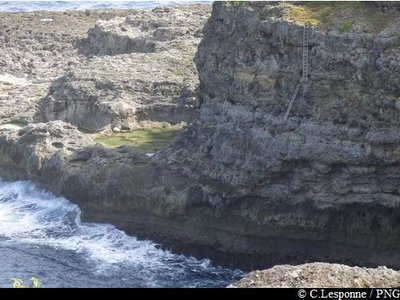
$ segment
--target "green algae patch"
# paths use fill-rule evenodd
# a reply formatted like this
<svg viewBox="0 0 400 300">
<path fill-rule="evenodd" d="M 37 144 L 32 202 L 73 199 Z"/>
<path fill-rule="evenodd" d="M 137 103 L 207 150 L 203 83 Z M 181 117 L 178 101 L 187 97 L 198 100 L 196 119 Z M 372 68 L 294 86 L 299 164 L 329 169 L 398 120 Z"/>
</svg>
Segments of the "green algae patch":
<svg viewBox="0 0 400 300">
<path fill-rule="evenodd" d="M 343 33 L 353 31 L 354 28 L 358 28 L 359 31 L 372 32 L 379 32 L 394 22 L 398 23 L 399 19 L 398 14 L 394 13 L 382 13 L 377 8 L 360 1 L 356 2 L 350 1 L 342 1 L 338 2 L 326 1 L 310 1 L 312 2 L 290 3 L 284 3 L 285 18 L 295 23 L 302 25 L 307 24 L 319 27 L 328 30 L 337 30 Z"/>
<path fill-rule="evenodd" d="M 147 153 L 153 153 L 158 151 L 168 146 L 178 133 L 179 134 L 183 129 L 169 128 L 146 128 L 144 129 L 138 129 L 128 132 L 101 134 L 95 138 L 96 142 L 106 147 L 111 148 L 118 147 L 124 145 L 130 146 L 135 149 Z"/>
<path fill-rule="evenodd" d="M 227 6 L 232 8 L 245 7 L 257 13 L 261 19 L 281 20 L 290 22 L 299 25 L 310 25 L 326 31 L 338 31 L 342 33 L 351 32 L 363 32 L 378 33 L 387 28 L 397 28 L 400 24 L 400 16 L 398 12 L 381 12 L 379 8 L 369 3 L 361 1 L 297 1 L 271 2 L 253 1 L 238 3 L 229 0 Z"/>
</svg>

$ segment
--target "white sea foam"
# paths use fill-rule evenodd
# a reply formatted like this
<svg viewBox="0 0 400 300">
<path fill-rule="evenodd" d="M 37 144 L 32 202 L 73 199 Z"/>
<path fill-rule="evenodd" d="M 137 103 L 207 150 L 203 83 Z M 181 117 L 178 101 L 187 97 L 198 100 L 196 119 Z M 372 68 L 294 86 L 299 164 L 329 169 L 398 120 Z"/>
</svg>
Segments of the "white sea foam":
<svg viewBox="0 0 400 300">
<path fill-rule="evenodd" d="M 36 190 L 35 186 L 27 182 L 0 183 L 0 235 L 8 238 L 12 241 L 40 244 L 86 253 L 92 259 L 110 264 L 141 261 L 146 263 L 146 259 L 155 256 L 169 256 L 173 254 L 156 248 L 156 244 L 149 241 L 138 241 L 135 237 L 131 237 L 111 225 L 103 224 L 80 224 L 80 209 L 62 197 L 56 197 L 49 193 Z M 147 262 L 155 263 L 152 259 Z"/>
<path fill-rule="evenodd" d="M 87 261 L 83 265 L 84 270 L 90 270 L 88 274 L 68 275 L 68 280 L 56 281 L 46 277 L 47 272 L 42 273 L 43 279 L 53 286 L 84 286 L 81 281 L 88 276 L 96 283 L 85 283 L 91 286 L 110 285 L 109 279 L 117 286 L 140 286 L 144 287 L 181 286 L 191 287 L 208 286 L 223 286 L 242 276 L 242 271 L 235 271 L 213 266 L 208 259 L 198 260 L 192 257 L 188 257 L 161 250 L 156 244 L 150 241 L 140 241 L 107 224 L 82 223 L 80 219 L 80 209 L 62 197 L 57 197 L 50 193 L 39 190 L 32 183 L 24 181 L 12 182 L 4 182 L 0 180 L 0 248 L 7 253 L 7 249 L 26 249 L 28 257 L 32 245 L 34 250 L 41 247 L 48 249 L 44 253 L 53 253 L 51 266 L 59 259 L 65 262 L 73 251 L 73 257 L 77 255 Z M 46 263 L 42 262 L 40 268 L 46 269 Z M 12 275 L 20 269 L 10 270 Z M 0 266 L 5 265 L 0 256 Z M 72 251 L 69 255 L 65 256 L 65 251 Z M 40 260 L 46 259 L 46 254 Z M 25 270 L 32 271 L 25 266 Z M 24 251 L 21 259 L 25 256 Z M 104 282 L 98 278 L 103 278 Z"/>
<path fill-rule="evenodd" d="M 213 270 L 220 272 L 221 268 L 213 267 L 209 260 L 198 260 L 194 258 L 174 254 L 168 251 L 161 250 L 155 243 L 148 241 L 140 241 L 133 237 L 127 235 L 113 226 L 106 224 L 80 223 L 80 211 L 78 207 L 62 197 L 57 197 L 50 193 L 38 190 L 33 184 L 25 181 L 13 182 L 9 183 L 0 181 L 0 236 L 8 239 L 3 242 L 11 244 L 18 243 L 42 245 L 53 247 L 59 249 L 71 250 L 82 254 L 97 265 L 97 272 L 101 273 L 105 270 L 123 265 L 136 265 L 151 270 L 167 270 L 177 272 L 183 272 L 188 267 Z"/>
</svg>

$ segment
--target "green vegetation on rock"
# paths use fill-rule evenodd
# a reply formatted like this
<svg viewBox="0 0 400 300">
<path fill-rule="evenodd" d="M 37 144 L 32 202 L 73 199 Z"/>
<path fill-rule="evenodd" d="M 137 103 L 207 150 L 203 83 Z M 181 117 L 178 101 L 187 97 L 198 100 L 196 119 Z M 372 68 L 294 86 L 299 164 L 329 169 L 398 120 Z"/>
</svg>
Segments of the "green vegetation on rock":
<svg viewBox="0 0 400 300">
<path fill-rule="evenodd" d="M 383 13 L 374 7 L 363 2 L 357 1 L 343 1 L 339 2 L 325 1 L 312 1 L 308 2 L 288 3 L 279 4 L 283 11 L 283 18 L 292 22 L 302 25 L 308 24 L 313 26 L 317 26 L 323 29 L 330 30 L 337 30 L 341 32 L 348 32 L 354 29 L 367 32 L 378 32 L 382 30 L 388 25 L 398 21 L 398 15 L 391 13 Z"/>
<path fill-rule="evenodd" d="M 170 128 L 147 128 L 145 129 L 140 129 L 134 130 L 130 132 L 125 132 L 106 134 L 99 135 L 95 140 L 100 144 L 106 147 L 111 147 L 109 148 L 118 147 L 123 145 L 127 145 L 146 153 L 153 153 L 167 147 L 172 140 L 182 129 Z"/>
<path fill-rule="evenodd" d="M 231 3 L 232 7 L 237 8 L 239 8 L 243 6 L 244 3 L 245 5 L 245 1 L 231 1 Z"/>
<path fill-rule="evenodd" d="M 338 30 L 342 33 L 351 31 L 351 30 L 353 27 L 353 23 L 351 22 L 346 22 L 338 26 Z"/>
</svg>

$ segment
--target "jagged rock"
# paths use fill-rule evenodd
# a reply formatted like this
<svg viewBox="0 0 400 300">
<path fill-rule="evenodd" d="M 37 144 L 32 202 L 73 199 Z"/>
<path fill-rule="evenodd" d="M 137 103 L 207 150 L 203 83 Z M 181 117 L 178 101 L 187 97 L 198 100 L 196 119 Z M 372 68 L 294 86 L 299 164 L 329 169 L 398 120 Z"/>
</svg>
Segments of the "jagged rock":
<svg viewBox="0 0 400 300">
<path fill-rule="evenodd" d="M 190 9 L 170 8 L 155 8 L 150 11 L 142 10 L 133 11 L 131 16 L 124 18 L 118 18 L 108 21 L 98 21 L 95 27 L 89 31 L 88 42 L 89 52 L 98 55 L 113 55 L 131 53 L 151 53 L 165 51 L 169 51 L 172 49 L 187 50 L 198 44 L 198 40 L 202 35 L 202 26 L 208 18 L 210 10 L 208 5 L 191 5 Z"/>
<path fill-rule="evenodd" d="M 124 18 L 118 18 L 107 21 L 99 21 L 89 32 L 87 42 L 82 44 L 83 51 L 91 55 L 97 55 L 86 64 L 78 67 L 53 84 L 50 92 L 42 106 L 44 120 L 64 120 L 92 132 L 102 130 L 108 126 L 115 127 L 127 126 L 131 128 L 144 126 L 148 123 L 167 123 L 174 124 L 193 121 L 197 115 L 198 102 L 197 97 L 198 75 L 193 60 L 194 54 L 201 37 L 201 30 L 210 12 L 209 6 L 197 5 L 188 8 L 157 8 L 150 11 L 133 11 L 131 16 Z"/>
<path fill-rule="evenodd" d="M 312 263 L 296 266 L 282 265 L 284 266 L 276 266 L 267 270 L 261 271 L 255 271 L 248 274 L 238 282 L 228 287 L 241 288 L 383 288 L 398 287 L 400 284 L 400 272 L 384 267 L 380 267 L 375 269 L 355 267 L 351 267 L 344 265 L 320 263 Z"/>
<path fill-rule="evenodd" d="M 47 120 L 60 119 L 76 125 L 81 128 L 91 132 L 95 132 L 110 126 L 111 128 L 124 126 L 133 128 L 140 127 L 147 122 L 177 124 L 194 120 L 197 115 L 198 101 L 196 95 L 198 80 L 192 61 L 188 58 L 186 62 L 192 65 L 187 67 L 182 66 L 182 58 L 178 54 L 155 53 L 150 55 L 146 54 L 98 57 L 94 58 L 84 66 L 69 73 L 53 83 L 49 94 L 45 99 L 41 107 L 43 118 Z M 183 73 L 177 72 L 183 67 Z M 117 64 L 121 68 L 115 68 Z"/>
<path fill-rule="evenodd" d="M 93 27 L 98 19 L 108 20 L 117 16 L 122 17 L 130 14 L 129 10 L 114 10 L 108 11 L 96 10 L 87 15 L 81 11 L 58 12 L 52 11 L 37 11 L 29 13 L 18 13 L 0 12 L 0 31 L 0 117 L 2 123 L 18 120 L 34 121 L 38 122 L 43 121 L 40 109 L 42 99 L 46 96 L 53 81 L 57 78 L 64 75 L 67 70 L 83 64 L 88 58 L 81 53 L 76 45 L 78 41 L 86 36 L 88 30 Z M 18 79 L 5 86 L 3 80 L 4 76 Z M 42 22 L 43 19 L 54 19 L 51 25 L 47 22 Z"/>
<path fill-rule="evenodd" d="M 397 150 L 398 144 L 399 112 L 394 105 L 399 96 L 399 76 L 393 75 L 400 62 L 400 41 L 395 20 L 379 33 L 367 32 L 340 33 L 336 31 L 323 31 L 316 27 L 310 32 L 308 89 L 301 91 L 287 122 L 283 118 L 291 96 L 302 72 L 303 27 L 280 19 L 276 20 L 272 12 L 266 15 L 264 9 L 249 2 L 237 8 L 229 3 L 216 2 L 213 6 L 213 13 L 205 27 L 204 36 L 196 56 L 196 61 L 200 76 L 200 96 L 202 102 L 199 121 L 185 132 L 172 147 L 156 156 L 158 163 L 170 165 L 193 178 L 204 193 L 200 211 L 209 210 L 217 215 L 215 222 L 228 231 L 254 237 L 254 242 L 247 241 L 245 246 L 230 241 L 220 247 L 226 250 L 252 253 L 265 262 L 302 262 L 310 260 L 345 261 L 366 264 L 388 264 L 399 267 L 400 258 L 395 252 L 399 244 L 398 233 L 399 177 L 397 169 L 400 157 Z M 366 248 L 371 254 L 367 259 Z M 385 256 L 390 260 L 380 261 Z"/>
<path fill-rule="evenodd" d="M 395 1 L 372 1 L 370 2 L 366 2 L 370 5 L 372 5 L 378 7 L 382 12 L 395 11 L 400 11 L 400 3 L 399 3 Z"/>
<path fill-rule="evenodd" d="M 301 92 L 286 123 L 283 116 L 294 88 L 301 75 L 302 27 L 269 15 L 265 16 L 250 3 L 239 7 L 216 1 L 195 60 L 199 69 L 201 103 L 199 120 L 190 125 L 170 147 L 150 157 L 124 147 L 108 150 L 91 144 L 69 147 L 67 139 L 56 136 L 58 126 L 41 124 L 18 131 L 10 131 L 0 135 L 0 163 L 7 177 L 14 170 L 79 204 L 83 211 L 84 220 L 109 222 L 140 237 L 150 238 L 182 251 L 213 258 L 218 262 L 248 268 L 265 267 L 280 263 L 302 263 L 306 261 L 345 262 L 349 264 L 400 266 L 400 218 L 398 128 L 399 111 L 396 107 L 399 95 L 399 39 L 395 24 L 379 33 L 323 31 L 315 27 L 310 36 L 310 69 L 309 86 L 306 93 Z M 74 151 L 84 148 L 92 154 L 87 161 L 74 161 Z M 99 90 L 94 83 L 83 82 L 84 76 L 70 75 L 81 79 L 60 86 L 86 84 L 94 91 Z M 74 139 L 82 142 L 84 135 L 73 129 L 59 136 L 77 135 Z M 93 57 L 99 64 L 112 56 Z M 120 63 L 124 55 L 111 57 Z M 115 94 L 105 94 L 110 103 Z M 92 111 L 89 116 L 101 121 Z M 105 101 L 100 106 L 109 109 Z M 148 106 L 153 100 L 142 102 Z"/>
<path fill-rule="evenodd" d="M 90 151 L 84 150 L 78 150 L 74 155 L 73 161 L 87 161 L 91 158 L 92 154 Z"/>
</svg>

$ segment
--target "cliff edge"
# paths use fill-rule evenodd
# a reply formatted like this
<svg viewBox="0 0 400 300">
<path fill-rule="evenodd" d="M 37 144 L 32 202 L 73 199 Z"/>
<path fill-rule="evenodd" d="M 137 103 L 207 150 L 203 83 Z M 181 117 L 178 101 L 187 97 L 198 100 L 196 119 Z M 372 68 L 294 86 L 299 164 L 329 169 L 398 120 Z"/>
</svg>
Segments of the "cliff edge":
<svg viewBox="0 0 400 300">
<path fill-rule="evenodd" d="M 206 25 L 196 58 L 200 79 L 200 121 L 180 141 L 158 157 L 159 161 L 188 170 L 196 182 L 196 207 L 211 212 L 220 228 L 246 238 L 240 249 L 233 243 L 220 246 L 225 251 L 241 251 L 255 254 L 259 261 L 302 261 L 319 260 L 374 264 L 381 263 L 398 266 L 399 256 L 394 253 L 399 244 L 398 235 L 399 175 L 397 170 L 399 137 L 398 132 L 400 84 L 397 74 L 400 60 L 400 37 L 396 28 L 400 18 L 396 12 L 378 16 L 392 21 L 373 25 L 365 15 L 375 13 L 370 7 L 361 8 L 360 21 L 371 26 L 356 27 L 343 32 L 340 25 L 327 21 L 310 27 L 308 38 L 308 74 L 286 122 L 284 117 L 297 84 L 301 81 L 303 68 L 303 24 L 285 19 L 285 8 L 275 4 L 215 2 L 211 18 Z"/>
</svg>

